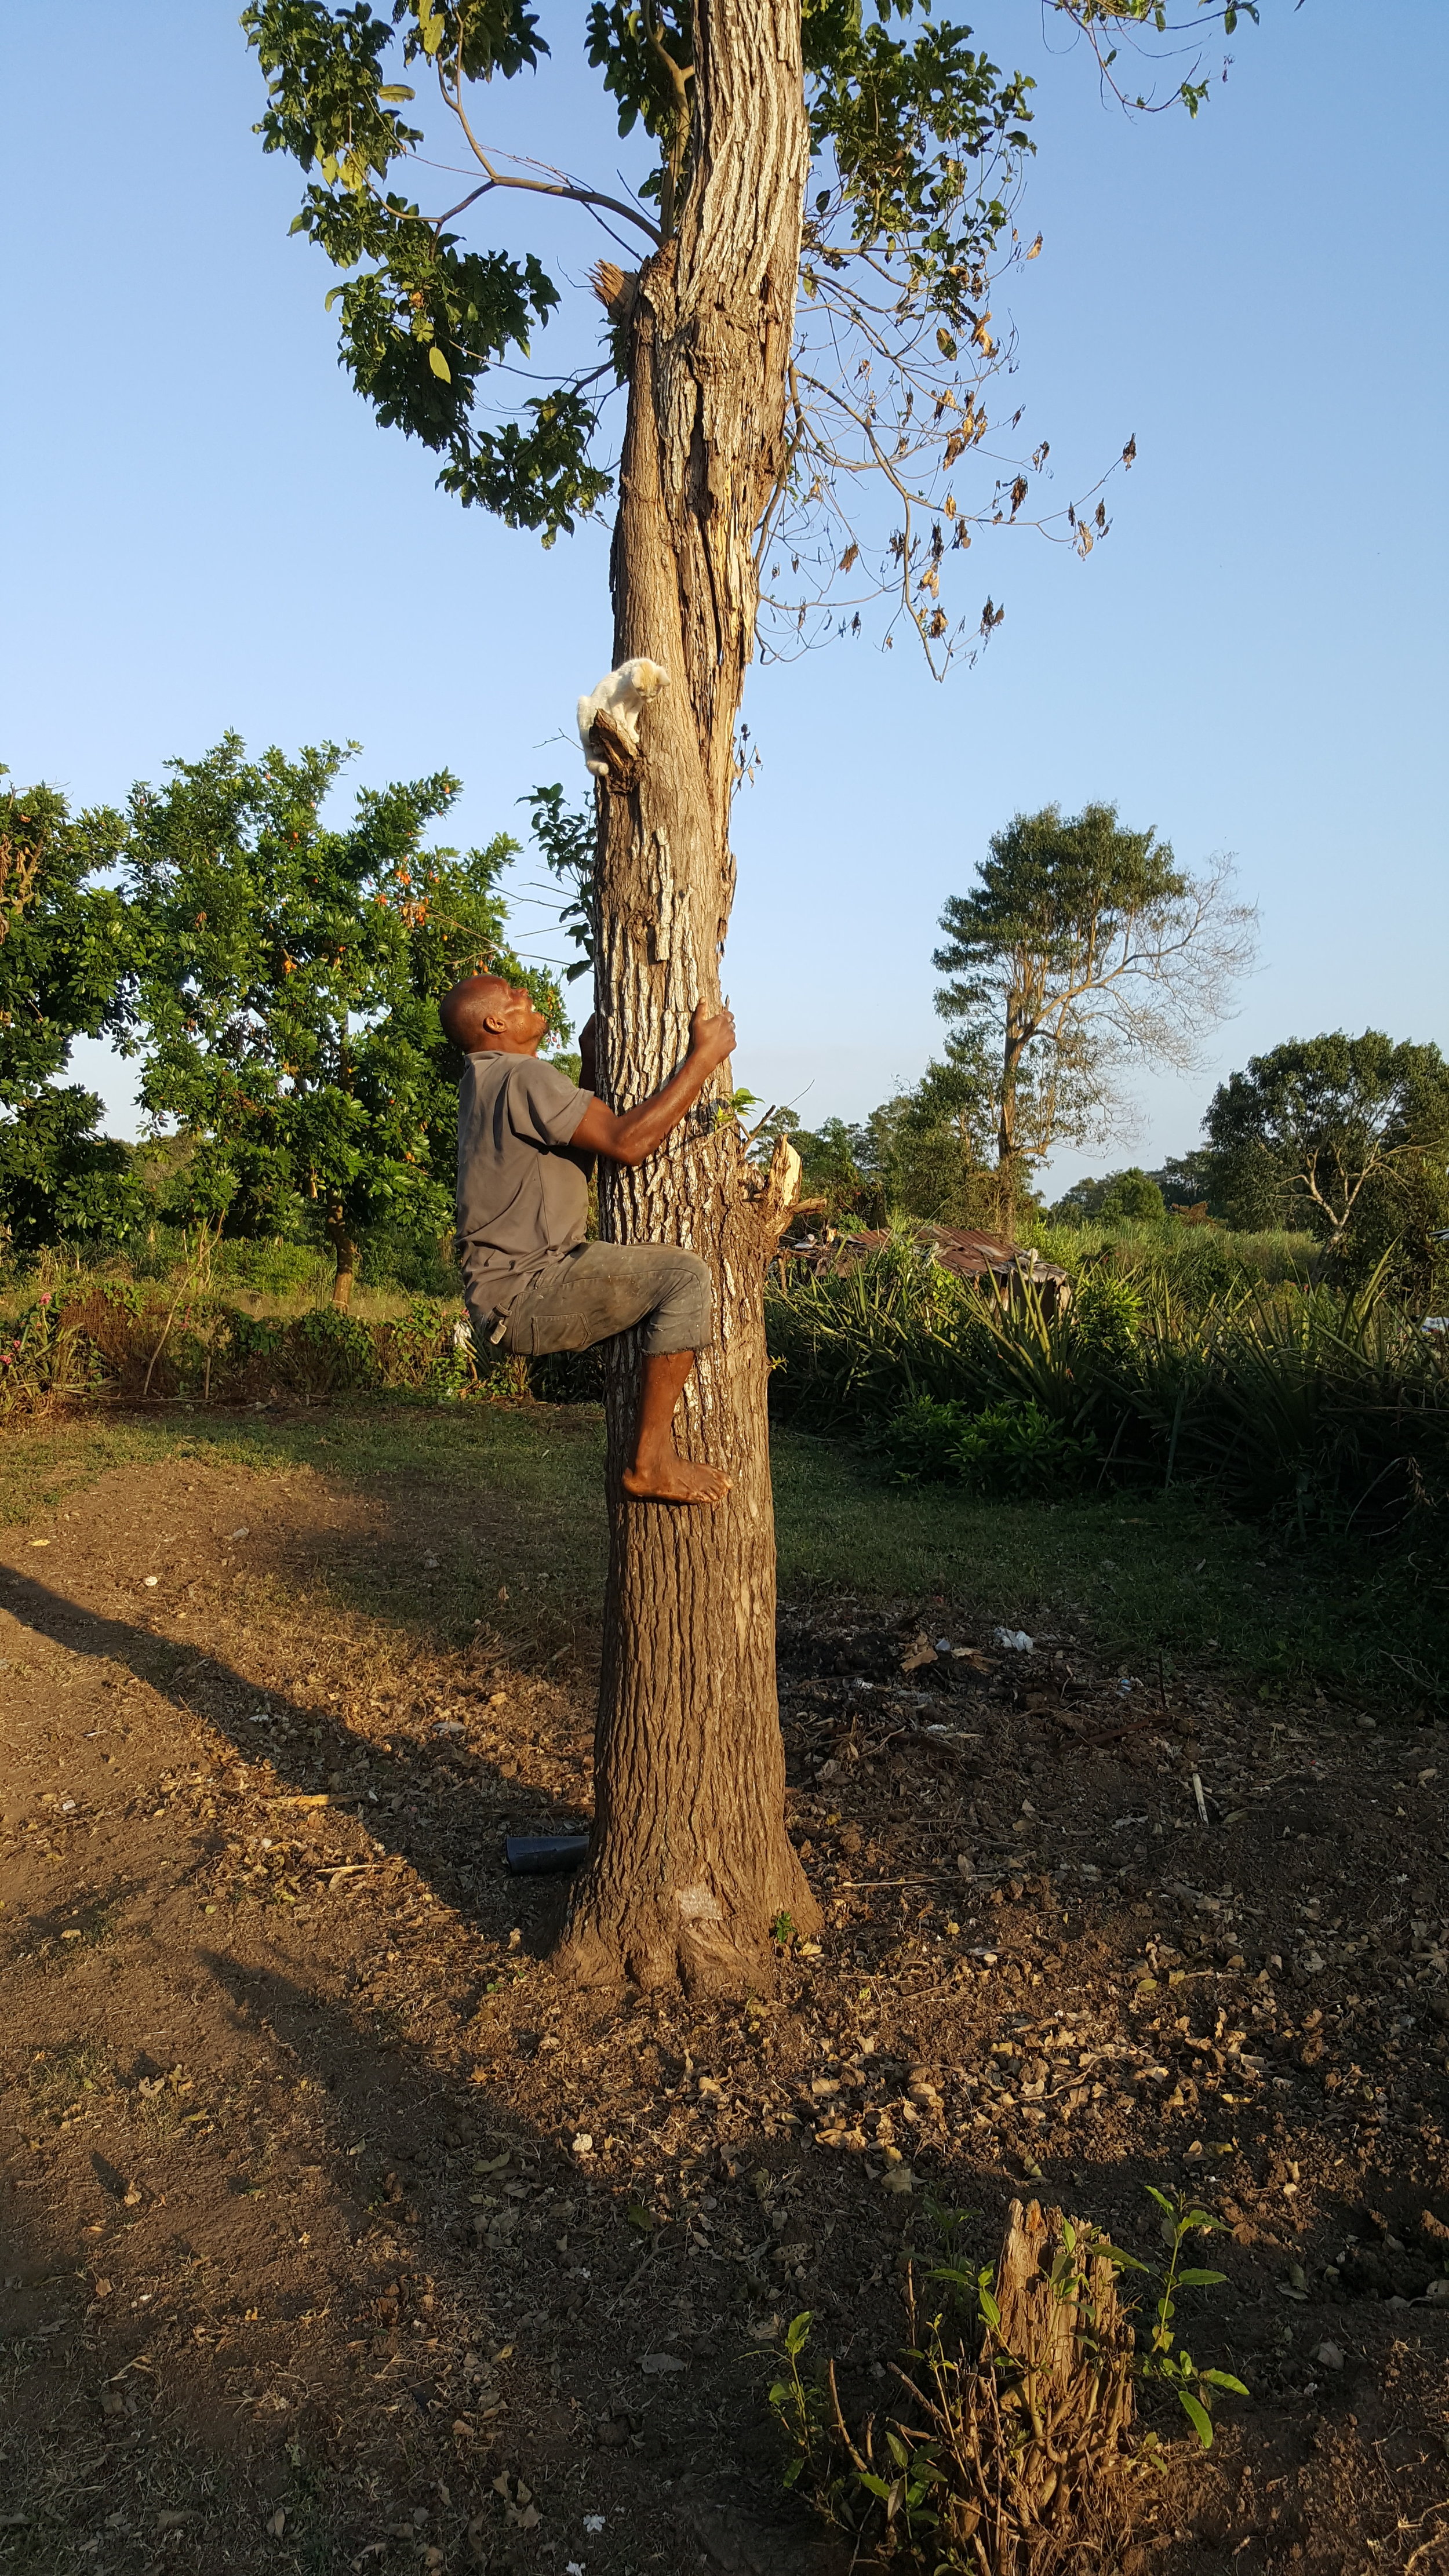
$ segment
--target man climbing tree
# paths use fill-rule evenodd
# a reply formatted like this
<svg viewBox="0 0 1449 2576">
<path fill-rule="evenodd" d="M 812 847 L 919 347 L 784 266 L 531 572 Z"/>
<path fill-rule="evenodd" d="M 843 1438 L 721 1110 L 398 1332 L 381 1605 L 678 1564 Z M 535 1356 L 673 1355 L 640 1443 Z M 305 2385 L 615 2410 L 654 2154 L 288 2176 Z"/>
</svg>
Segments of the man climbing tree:
<svg viewBox="0 0 1449 2576">
<path fill-rule="evenodd" d="M 598 792 L 595 943 L 600 1097 L 617 1112 L 657 1092 L 684 1055 L 696 998 L 714 1012 L 734 875 L 728 833 L 740 700 L 762 606 L 779 639 L 813 641 L 884 597 L 888 627 L 912 627 L 937 667 L 988 637 L 1000 610 L 954 621 L 942 595 L 976 520 L 1024 523 L 1044 448 L 963 501 L 960 472 L 980 472 L 987 382 L 1008 353 L 991 319 L 992 275 L 1040 247 L 1020 241 L 1009 212 L 1026 151 L 1030 82 L 999 69 L 917 0 L 880 0 L 870 25 L 856 0 L 593 0 L 586 45 L 625 135 L 642 123 L 655 155 L 633 199 L 492 143 L 493 82 L 539 67 L 548 50 L 523 0 L 395 0 L 391 25 L 362 1 L 254 0 L 242 19 L 269 81 L 264 147 L 292 152 L 310 177 L 298 224 L 341 269 L 342 357 L 380 417 L 435 449 L 445 488 L 551 540 L 602 505 L 613 479 L 593 447 L 609 385 L 627 393 L 611 570 L 617 663 L 647 658 L 670 677 L 643 717 L 639 757 L 618 760 Z M 745 1161 L 722 1067 L 666 1148 L 639 1165 L 608 1164 L 600 1204 L 609 1240 L 675 1242 L 701 1253 L 713 1276 L 718 1337 L 684 1393 L 684 1445 L 729 1473 L 730 1497 L 710 1514 L 624 1506 L 620 1483 L 635 1413 L 627 1353 L 609 1376 L 611 1547 L 590 1866 L 576 1888 L 562 1958 L 583 1976 L 738 1992 L 767 1975 L 772 1921 L 819 1921 L 783 1822 L 783 1758 L 774 1683 L 774 1556 L 765 1408 L 763 1268 L 789 1204 L 795 1161 L 783 1139 L 767 1176 Z M 592 282 L 607 315 L 606 350 L 497 423 L 482 413 L 489 370 L 523 357 L 562 299 L 537 257 L 469 247 L 452 227 L 506 190 L 553 198 L 630 244 L 637 267 L 600 262 Z M 434 211 L 409 193 L 426 134 L 403 119 L 421 84 L 471 177 Z M 1055 0 L 1109 65 L 1125 24 L 1157 22 L 1152 0 Z M 1060 534 L 1086 553 L 1108 523 L 1097 491 L 1061 514 Z"/>
<path fill-rule="evenodd" d="M 713 1340 L 711 1278 L 701 1256 L 672 1245 L 586 1241 L 589 1175 L 595 1155 L 628 1167 L 643 1162 L 681 1122 L 734 1044 L 733 1016 L 695 1010 L 685 1061 L 658 1093 L 618 1116 L 592 1095 L 595 1076 L 593 1022 L 581 1034 L 582 1089 L 537 1055 L 550 1023 L 527 989 L 492 974 L 470 977 L 443 998 L 441 1022 L 466 1059 L 459 1099 L 457 1210 L 459 1252 L 473 1331 L 525 1357 L 586 1349 L 642 1325 L 639 1403 L 632 1450 L 620 1481 L 629 1500 L 715 1508 L 730 1490 L 724 1471 L 679 1458 L 672 1435 L 677 1404 L 699 1351 Z"/>
</svg>

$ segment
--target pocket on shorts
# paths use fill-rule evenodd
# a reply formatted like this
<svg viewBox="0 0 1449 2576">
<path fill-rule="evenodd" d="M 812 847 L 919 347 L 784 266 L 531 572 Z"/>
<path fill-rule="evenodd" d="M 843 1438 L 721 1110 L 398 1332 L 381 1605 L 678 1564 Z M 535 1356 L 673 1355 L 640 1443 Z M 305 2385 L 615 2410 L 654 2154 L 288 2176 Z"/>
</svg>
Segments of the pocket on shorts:
<svg viewBox="0 0 1449 2576">
<path fill-rule="evenodd" d="M 509 1322 L 504 1345 L 513 1354 L 532 1357 L 585 1349 L 606 1336 L 612 1327 L 575 1308 L 546 1307 L 533 1309 Z"/>
</svg>

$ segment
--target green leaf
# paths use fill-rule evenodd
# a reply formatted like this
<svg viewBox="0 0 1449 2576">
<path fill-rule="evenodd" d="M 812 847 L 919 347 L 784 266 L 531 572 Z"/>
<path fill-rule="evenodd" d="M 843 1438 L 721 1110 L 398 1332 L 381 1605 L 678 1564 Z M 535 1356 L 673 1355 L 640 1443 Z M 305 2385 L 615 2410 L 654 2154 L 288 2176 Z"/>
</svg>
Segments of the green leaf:
<svg viewBox="0 0 1449 2576">
<path fill-rule="evenodd" d="M 1176 2222 L 1176 2215 L 1173 2205 L 1166 2195 L 1155 2186 L 1147 2185 L 1146 2189 L 1149 2197 L 1171 2218 Z"/>
<path fill-rule="evenodd" d="M 1177 2276 L 1177 2286 L 1214 2286 L 1222 2283 L 1227 2276 L 1217 2271 L 1200 2268 L 1188 2268 L 1180 2271 Z"/>
<path fill-rule="evenodd" d="M 410 100 L 416 96 L 414 88 L 405 84 L 387 84 L 379 87 L 377 95 L 380 99 L 389 103 Z"/>
<path fill-rule="evenodd" d="M 1213 2442 L 1213 2428 L 1206 2410 L 1199 2400 L 1185 2390 L 1178 2390 L 1178 2396 L 1181 2404 L 1193 2425 L 1203 2449 L 1211 2449 Z"/>
<path fill-rule="evenodd" d="M 797 2315 L 788 2326 L 785 2337 L 785 2350 L 792 2358 L 798 2355 L 808 2340 L 814 2312 L 806 2311 Z"/>
<path fill-rule="evenodd" d="M 983 2285 L 978 2290 L 978 2301 L 981 2313 L 987 2324 L 994 2330 L 999 2329 L 1001 2324 L 1001 2312 L 995 2298 Z"/>
<path fill-rule="evenodd" d="M 1210 2369 L 1201 2374 L 1204 2383 L 1231 2393 L 1247 2396 L 1251 2393 L 1245 2384 L 1232 2375 L 1221 2371 Z"/>
<path fill-rule="evenodd" d="M 429 365 L 433 374 L 445 382 L 451 384 L 452 376 L 447 360 L 436 346 L 431 346 L 428 352 Z"/>
<path fill-rule="evenodd" d="M 891 2490 L 886 2481 L 871 2472 L 859 2472 L 860 2482 L 867 2492 L 883 2502 L 888 2500 Z"/>
<path fill-rule="evenodd" d="M 910 2454 L 907 2447 L 893 2430 L 887 2429 L 886 2438 L 888 2447 L 898 2468 L 905 2470 L 910 2467 Z"/>
<path fill-rule="evenodd" d="M 782 2482 L 786 2489 L 792 2488 L 800 2476 L 805 2464 L 803 2455 L 798 2455 L 785 2469 Z"/>
</svg>

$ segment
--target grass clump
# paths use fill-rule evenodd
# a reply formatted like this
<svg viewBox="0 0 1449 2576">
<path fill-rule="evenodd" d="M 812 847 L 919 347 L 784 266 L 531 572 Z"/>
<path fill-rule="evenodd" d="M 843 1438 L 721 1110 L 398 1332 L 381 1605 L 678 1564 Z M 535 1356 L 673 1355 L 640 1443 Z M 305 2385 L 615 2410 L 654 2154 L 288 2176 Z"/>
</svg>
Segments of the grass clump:
<svg viewBox="0 0 1449 2576">
<path fill-rule="evenodd" d="M 86 2097 L 109 2089 L 111 2070 L 104 2051 L 92 2042 L 78 2041 L 56 2050 L 38 2052 L 30 2064 L 28 2086 L 36 2111 L 58 2123 L 70 2114 Z"/>
</svg>

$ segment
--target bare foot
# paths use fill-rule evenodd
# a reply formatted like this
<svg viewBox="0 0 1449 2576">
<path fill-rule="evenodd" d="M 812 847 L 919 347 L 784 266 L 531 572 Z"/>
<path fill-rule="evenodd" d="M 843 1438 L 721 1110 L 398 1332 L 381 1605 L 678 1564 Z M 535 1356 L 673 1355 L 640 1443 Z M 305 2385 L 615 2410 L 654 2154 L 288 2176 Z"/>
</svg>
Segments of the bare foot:
<svg viewBox="0 0 1449 2576">
<path fill-rule="evenodd" d="M 730 1478 L 718 1468 L 685 1461 L 672 1453 L 644 1465 L 637 1462 L 623 1473 L 623 1489 L 633 1499 L 715 1507 L 723 1500 L 730 1487 Z"/>
</svg>

